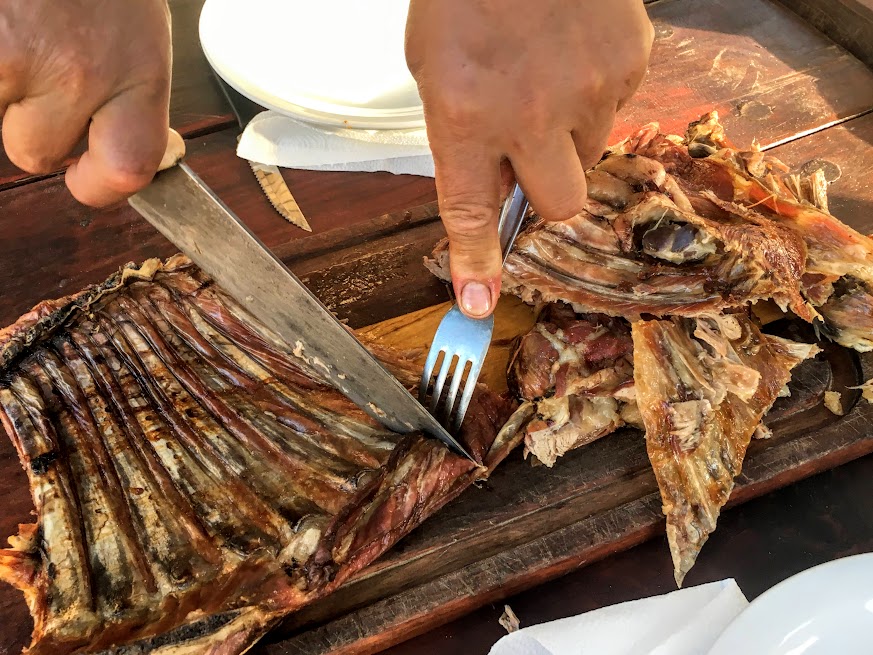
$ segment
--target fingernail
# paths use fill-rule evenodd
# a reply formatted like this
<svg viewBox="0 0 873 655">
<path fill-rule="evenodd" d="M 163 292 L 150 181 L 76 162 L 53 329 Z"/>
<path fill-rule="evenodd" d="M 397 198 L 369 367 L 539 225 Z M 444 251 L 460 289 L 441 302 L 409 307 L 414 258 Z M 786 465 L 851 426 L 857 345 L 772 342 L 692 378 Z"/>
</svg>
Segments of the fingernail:
<svg viewBox="0 0 873 655">
<path fill-rule="evenodd" d="M 491 306 L 491 293 L 489 288 L 484 284 L 477 282 L 469 282 L 463 287 L 461 295 L 461 304 L 466 313 L 474 317 L 483 316 L 489 313 Z"/>
</svg>

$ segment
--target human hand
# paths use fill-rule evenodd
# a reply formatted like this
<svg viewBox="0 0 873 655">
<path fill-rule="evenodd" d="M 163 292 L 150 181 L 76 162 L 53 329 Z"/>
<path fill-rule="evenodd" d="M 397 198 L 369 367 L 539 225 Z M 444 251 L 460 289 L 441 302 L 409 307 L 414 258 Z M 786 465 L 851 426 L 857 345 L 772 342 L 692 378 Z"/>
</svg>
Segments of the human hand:
<svg viewBox="0 0 873 655">
<path fill-rule="evenodd" d="M 55 171 L 87 131 L 89 144 L 85 153 L 67 169 L 66 182 L 73 195 L 84 204 L 99 206 L 121 200 L 149 184 L 163 156 L 168 139 L 171 62 L 170 16 L 166 0 L 5 0 L 0 3 L 0 111 L 3 145 L 11 162 L 33 175 Z"/>
<path fill-rule="evenodd" d="M 411 0 L 407 24 L 406 58 L 423 100 L 428 134 L 433 153 L 440 212 L 449 237 L 452 280 L 461 309 L 468 315 L 482 318 L 492 312 L 499 294 L 502 260 L 496 231 L 501 193 L 505 196 L 515 175 L 537 213 L 547 220 L 565 220 L 582 210 L 587 194 L 584 170 L 600 160 L 613 125 L 616 112 L 635 91 L 645 74 L 654 32 L 641 0 L 537 0 Z"/>
</svg>

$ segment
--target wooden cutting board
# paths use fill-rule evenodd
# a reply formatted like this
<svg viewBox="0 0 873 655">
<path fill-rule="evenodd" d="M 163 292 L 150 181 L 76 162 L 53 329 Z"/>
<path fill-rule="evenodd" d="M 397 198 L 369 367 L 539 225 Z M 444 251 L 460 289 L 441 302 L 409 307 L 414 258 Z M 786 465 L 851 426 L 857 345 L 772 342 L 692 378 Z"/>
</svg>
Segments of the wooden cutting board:
<svg viewBox="0 0 873 655">
<path fill-rule="evenodd" d="M 295 615 L 255 650 L 273 655 L 339 653 L 356 655 L 375 652 L 479 607 L 664 532 L 659 492 L 647 458 L 642 432 L 626 429 L 564 456 L 552 469 L 523 460 L 519 450 L 500 466 L 489 481 L 470 490 L 396 546 L 389 554 L 333 595 Z M 737 504 L 873 450 L 873 406 L 860 399 L 860 392 L 848 389 L 873 376 L 873 356 L 863 357 L 829 344 L 821 356 L 797 368 L 791 385 L 792 397 L 780 400 L 765 420 L 774 431 L 773 439 L 753 443 L 731 503 Z M 483 370 L 483 379 L 494 389 L 506 389 L 505 370 L 512 340 L 534 324 L 533 309 L 512 298 L 502 298 L 496 313 L 494 343 Z M 448 303 L 442 303 L 367 327 L 363 331 L 388 345 L 426 350 Z M 837 418 L 821 405 L 825 390 L 840 390 L 847 413 Z M 773 332 L 792 337 L 810 336 L 784 320 L 770 325 Z M 671 567 L 666 546 L 663 566 Z"/>
</svg>

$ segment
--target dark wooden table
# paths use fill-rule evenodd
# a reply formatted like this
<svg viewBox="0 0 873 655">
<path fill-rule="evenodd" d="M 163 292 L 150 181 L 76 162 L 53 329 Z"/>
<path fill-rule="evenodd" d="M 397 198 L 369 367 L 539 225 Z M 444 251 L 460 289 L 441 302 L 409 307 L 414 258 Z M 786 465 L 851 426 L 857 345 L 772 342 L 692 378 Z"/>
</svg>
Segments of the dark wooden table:
<svg viewBox="0 0 873 655">
<path fill-rule="evenodd" d="M 617 121 L 615 138 L 655 118 L 667 129 L 681 132 L 685 124 L 715 106 L 738 144 L 757 139 L 797 169 L 824 161 L 833 180 L 831 210 L 865 232 L 873 232 L 873 73 L 870 68 L 873 0 L 784 0 L 799 16 L 773 0 L 660 0 L 649 5 L 658 33 L 651 69 L 645 87 Z M 235 157 L 236 127 L 199 49 L 196 26 L 202 0 L 169 0 L 174 15 L 175 65 L 172 122 L 188 139 L 189 163 L 310 285 L 338 313 L 358 327 L 444 300 L 445 289 L 420 272 L 421 247 L 440 236 L 432 180 L 405 176 L 289 171 L 285 178 L 315 231 L 308 236 L 284 222 L 268 205 L 245 163 Z M 125 262 L 172 254 L 175 249 L 123 204 L 100 211 L 81 207 L 66 193 L 61 172 L 36 178 L 25 175 L 0 155 L 0 286 L 0 325 L 8 324 L 41 299 L 60 296 L 102 279 Z M 734 576 L 750 598 L 799 570 L 837 557 L 873 549 L 873 508 L 867 498 L 873 485 L 873 458 L 869 456 L 727 511 L 687 581 L 687 585 Z M 674 589 L 666 541 L 657 539 L 516 595 L 508 600 L 525 626 L 617 602 Z M 503 606 L 485 607 L 392 649 L 394 653 L 484 652 L 503 632 L 496 622 Z M 0 536 L 13 534 L 17 523 L 29 521 L 28 487 L 9 443 L 0 438 Z M 0 655 L 18 653 L 29 637 L 30 626 L 21 596 L 6 586 L 0 588 Z M 392 262 L 371 261 L 368 244 L 377 239 L 394 247 Z"/>
</svg>

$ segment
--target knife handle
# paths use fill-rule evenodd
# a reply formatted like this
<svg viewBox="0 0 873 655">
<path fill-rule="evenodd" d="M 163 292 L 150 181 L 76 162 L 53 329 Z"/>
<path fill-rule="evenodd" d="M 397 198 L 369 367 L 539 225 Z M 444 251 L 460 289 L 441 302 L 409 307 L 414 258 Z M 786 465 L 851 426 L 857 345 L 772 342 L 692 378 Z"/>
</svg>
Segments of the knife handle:
<svg viewBox="0 0 873 655">
<path fill-rule="evenodd" d="M 171 168 L 179 163 L 184 157 L 186 153 L 186 148 L 184 140 L 178 132 L 171 128 L 169 128 L 168 140 L 164 155 L 158 168 L 158 172 Z"/>
</svg>

